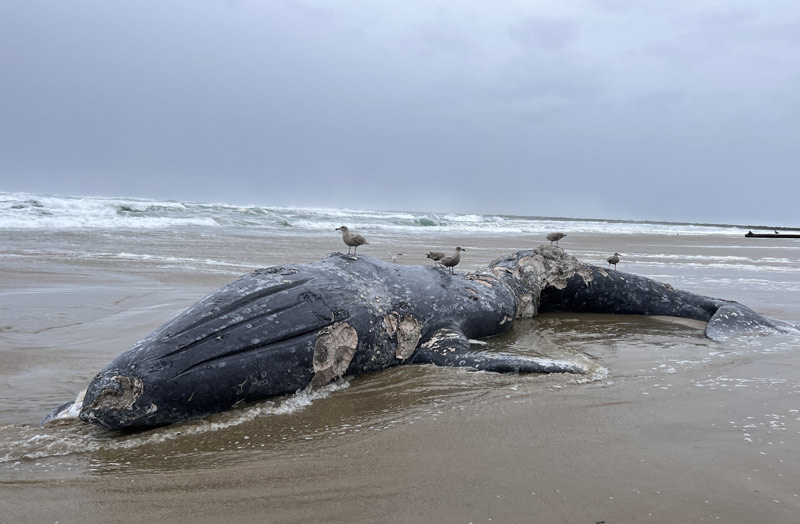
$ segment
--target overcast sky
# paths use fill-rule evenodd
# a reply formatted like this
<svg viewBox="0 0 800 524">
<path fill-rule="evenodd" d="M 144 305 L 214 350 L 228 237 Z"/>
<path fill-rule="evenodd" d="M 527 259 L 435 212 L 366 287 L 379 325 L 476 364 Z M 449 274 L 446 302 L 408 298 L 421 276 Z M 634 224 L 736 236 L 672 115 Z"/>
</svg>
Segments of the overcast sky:
<svg viewBox="0 0 800 524">
<path fill-rule="evenodd" d="M 286 205 L 788 225 L 800 225 L 800 0 L 585 0 L 495 1 L 477 0 L 316 1 L 306 0 L 0 0 L 0 191 L 27 191 L 72 195 L 125 196 L 265 205 Z"/>
</svg>

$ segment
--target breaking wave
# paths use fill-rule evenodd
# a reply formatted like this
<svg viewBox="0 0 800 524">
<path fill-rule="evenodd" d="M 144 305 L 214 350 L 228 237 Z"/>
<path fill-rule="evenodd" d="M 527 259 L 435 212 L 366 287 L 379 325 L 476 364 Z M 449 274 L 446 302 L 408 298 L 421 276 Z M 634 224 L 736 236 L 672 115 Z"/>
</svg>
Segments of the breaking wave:
<svg viewBox="0 0 800 524">
<path fill-rule="evenodd" d="M 124 198 L 80 197 L 19 193 L 0 193 L 0 229 L 159 229 L 189 227 L 244 228 L 291 234 L 329 231 L 343 224 L 362 230 L 395 232 L 407 231 L 443 233 L 535 234 L 564 228 L 576 233 L 661 234 L 742 236 L 750 226 L 714 225 L 547 217 L 359 210 L 346 209 L 240 206 L 221 203 L 205 203 Z"/>
</svg>

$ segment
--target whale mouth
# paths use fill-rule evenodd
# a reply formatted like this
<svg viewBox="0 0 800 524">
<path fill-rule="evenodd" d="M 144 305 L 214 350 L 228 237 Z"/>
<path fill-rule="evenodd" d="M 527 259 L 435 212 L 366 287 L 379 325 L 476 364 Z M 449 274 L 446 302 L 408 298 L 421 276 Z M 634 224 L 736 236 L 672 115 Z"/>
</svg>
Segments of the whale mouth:
<svg viewBox="0 0 800 524">
<path fill-rule="evenodd" d="M 85 398 L 80 413 L 80 419 L 87 421 L 95 421 L 103 424 L 105 418 L 122 418 L 124 413 L 130 410 L 143 391 L 143 383 L 139 377 L 124 375 L 117 372 L 102 373 L 96 377 L 87 390 Z"/>
<path fill-rule="evenodd" d="M 43 419 L 40 424 L 40 427 L 52 422 L 78 419 L 83 403 L 84 397 L 86 393 L 86 389 L 82 390 L 74 400 L 66 402 L 55 408 L 47 415 Z"/>
</svg>

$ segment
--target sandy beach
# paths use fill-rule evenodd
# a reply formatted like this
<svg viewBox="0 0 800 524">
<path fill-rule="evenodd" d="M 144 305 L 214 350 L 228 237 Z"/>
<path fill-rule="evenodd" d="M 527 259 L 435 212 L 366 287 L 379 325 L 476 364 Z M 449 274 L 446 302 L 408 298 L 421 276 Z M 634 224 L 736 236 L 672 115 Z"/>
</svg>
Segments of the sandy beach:
<svg viewBox="0 0 800 524">
<path fill-rule="evenodd" d="M 800 502 L 800 355 L 797 335 L 759 336 L 714 343 L 704 338 L 701 323 L 663 318 L 552 314 L 517 322 L 509 333 L 488 341 L 488 348 L 585 359 L 595 367 L 590 375 L 510 376 L 422 366 L 405 366 L 340 382 L 313 397 L 298 395 L 171 427 L 122 435 L 76 425 L 37 428 L 38 422 L 48 410 L 73 397 L 109 361 L 160 324 L 241 273 L 272 264 L 313 261 L 343 246 L 336 233 L 303 237 L 189 230 L 180 232 L 86 232 L 0 231 L 0 312 L 0 445 L 0 496 L 3 522 L 138 522 L 158 519 L 180 523 L 230 522 L 455 523 L 617 523 L 786 523 L 795 521 Z M 614 250 L 624 254 L 619 270 L 655 277 L 687 290 L 739 301 L 768 316 L 800 321 L 797 295 L 800 242 L 727 238 L 573 234 L 561 246 L 583 260 L 599 264 Z M 363 253 L 408 264 L 426 264 L 427 250 L 466 247 L 461 272 L 483 267 L 500 254 L 545 243 L 539 236 L 435 235 L 414 238 L 375 232 Z"/>
</svg>

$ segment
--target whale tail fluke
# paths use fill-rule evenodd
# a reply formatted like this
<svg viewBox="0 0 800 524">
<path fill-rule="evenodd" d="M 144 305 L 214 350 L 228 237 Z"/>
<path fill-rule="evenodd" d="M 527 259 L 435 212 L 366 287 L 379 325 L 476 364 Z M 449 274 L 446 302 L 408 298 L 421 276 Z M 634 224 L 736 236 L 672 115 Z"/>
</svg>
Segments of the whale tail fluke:
<svg viewBox="0 0 800 524">
<path fill-rule="evenodd" d="M 731 302 L 718 308 L 709 321 L 704 334 L 710 339 L 720 343 L 731 336 L 769 332 L 783 332 L 800 331 L 798 326 L 784 321 L 772 319 L 763 316 L 743 305 L 735 302 Z"/>
</svg>

